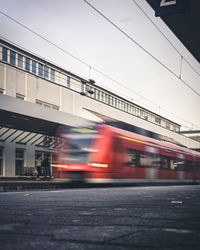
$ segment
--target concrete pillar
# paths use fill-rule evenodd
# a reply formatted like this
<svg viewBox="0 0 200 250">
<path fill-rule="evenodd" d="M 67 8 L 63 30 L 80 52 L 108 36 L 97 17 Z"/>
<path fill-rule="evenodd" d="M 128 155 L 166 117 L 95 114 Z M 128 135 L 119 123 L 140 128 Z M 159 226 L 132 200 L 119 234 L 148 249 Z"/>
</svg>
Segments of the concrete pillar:
<svg viewBox="0 0 200 250">
<path fill-rule="evenodd" d="M 35 165 L 35 146 L 29 145 L 28 144 L 26 148 L 25 161 L 25 167 L 34 167 Z"/>
<path fill-rule="evenodd" d="M 7 142 L 5 142 L 4 152 L 5 158 L 5 177 L 14 177 L 15 175 L 15 143 Z"/>
</svg>

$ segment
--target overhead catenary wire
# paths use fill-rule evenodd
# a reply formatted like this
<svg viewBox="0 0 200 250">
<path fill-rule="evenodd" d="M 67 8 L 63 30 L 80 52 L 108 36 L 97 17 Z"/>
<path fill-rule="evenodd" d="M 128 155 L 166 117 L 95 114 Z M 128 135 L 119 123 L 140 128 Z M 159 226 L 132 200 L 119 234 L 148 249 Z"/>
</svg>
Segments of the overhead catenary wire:
<svg viewBox="0 0 200 250">
<path fill-rule="evenodd" d="M 200 93 L 199 93 L 194 89 L 186 82 L 181 78 L 163 63 L 159 60 L 152 54 L 141 45 L 138 42 L 125 32 L 113 22 L 101 12 L 86 0 L 82 0 L 87 4 L 100 15 L 105 19 L 118 30 L 123 34 L 130 40 L 145 52 L 157 62 L 167 70 L 173 75 L 177 78 L 183 83 L 190 89 L 199 96 L 200 96 Z"/>
<path fill-rule="evenodd" d="M 124 88 L 137 95 L 145 100 L 146 100 L 152 104 L 156 106 L 159 106 L 150 100 L 146 98 L 140 94 L 139 94 L 126 86 L 118 81 L 114 79 L 98 69 L 94 67 L 93 67 L 84 61 L 70 53 L 66 50 L 59 46 L 55 43 L 46 38 L 28 27 L 15 19 L 6 14 L 0 10 L 0 13 L 5 16 L 9 19 L 21 26 L 30 32 L 34 34 L 45 41 L 52 45 L 63 52 L 67 54 L 73 58 L 87 66 L 89 69 L 89 71 L 93 70 L 99 73 L 108 79 L 118 84 Z"/>
<path fill-rule="evenodd" d="M 132 0 L 135 4 L 140 10 L 147 18 L 156 28 L 169 43 L 182 58 L 181 60 L 184 60 L 192 69 L 199 77 L 200 75 L 200 74 L 193 66 L 190 62 L 187 62 L 189 61 L 185 59 L 187 58 L 183 57 L 183 55 L 181 53 L 174 45 L 161 30 L 155 23 L 146 13 L 140 6 L 137 2 L 136 0 Z"/>
<path fill-rule="evenodd" d="M 25 25 L 18 21 L 1 11 L 0 12 L 0 13 L 18 24 L 19 25 L 26 29 L 37 36 L 63 52 L 87 66 L 91 72 L 91 69 L 97 72 L 114 82 L 118 84 L 124 88 L 146 100 L 160 109 L 160 108 L 164 111 L 168 113 L 171 113 L 159 106 L 155 103 L 139 94 L 126 86 L 120 82 L 107 75 L 103 72 L 94 67 L 93 67 L 84 61 L 77 57 L 72 54 L 55 43 L 44 37 L 38 33 L 31 29 Z M 110 20 L 97 10 L 85 0 L 82 0 L 91 6 L 93 8 L 101 15 L 112 24 L 125 35 L 135 43 L 148 54 L 151 56 L 159 63 L 169 71 L 183 82 L 185 82 L 183 80 L 179 78 L 179 76 L 169 69 L 161 62 L 159 60 L 146 50 L 138 43 L 133 39 L 129 36 L 122 30 L 113 23 Z M 194 90 L 186 83 L 186 85 L 198 95 L 200 96 L 200 94 Z M 184 121 L 181 117 L 180 119 Z"/>
</svg>

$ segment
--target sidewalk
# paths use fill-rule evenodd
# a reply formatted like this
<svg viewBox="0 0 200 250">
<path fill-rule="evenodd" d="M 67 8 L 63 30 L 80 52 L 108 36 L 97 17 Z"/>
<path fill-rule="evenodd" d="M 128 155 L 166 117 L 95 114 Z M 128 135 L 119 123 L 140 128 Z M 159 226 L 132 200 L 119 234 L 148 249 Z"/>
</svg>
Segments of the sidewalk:
<svg viewBox="0 0 200 250">
<path fill-rule="evenodd" d="M 21 191 L 26 190 L 45 189 L 50 190 L 60 188 L 64 188 L 68 186 L 70 184 L 69 183 L 63 180 L 58 181 L 57 179 L 46 179 L 44 178 L 40 180 L 36 180 L 36 178 L 34 177 L 0 177 L 0 192 L 9 191 Z"/>
</svg>

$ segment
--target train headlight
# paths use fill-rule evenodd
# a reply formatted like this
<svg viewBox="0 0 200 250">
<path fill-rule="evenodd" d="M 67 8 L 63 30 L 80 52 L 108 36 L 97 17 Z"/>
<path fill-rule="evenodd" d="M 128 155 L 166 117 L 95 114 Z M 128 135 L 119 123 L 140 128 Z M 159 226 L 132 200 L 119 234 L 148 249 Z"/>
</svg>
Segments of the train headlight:
<svg viewBox="0 0 200 250">
<path fill-rule="evenodd" d="M 98 163 L 90 163 L 91 166 L 94 167 L 107 168 L 108 166 L 108 164 Z"/>
</svg>

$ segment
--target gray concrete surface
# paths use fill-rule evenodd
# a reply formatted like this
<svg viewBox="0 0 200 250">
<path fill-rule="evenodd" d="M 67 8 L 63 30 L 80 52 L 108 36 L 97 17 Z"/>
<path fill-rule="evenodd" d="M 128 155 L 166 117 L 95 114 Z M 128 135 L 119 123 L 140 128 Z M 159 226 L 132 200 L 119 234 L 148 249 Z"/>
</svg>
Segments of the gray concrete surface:
<svg viewBox="0 0 200 250">
<path fill-rule="evenodd" d="M 144 187 L 122 187 L 70 189 L 50 191 L 12 192 L 0 192 L 0 249 L 66 249 L 109 249 L 137 249 L 190 250 L 195 250 L 200 249 L 200 186 L 196 186 Z"/>
</svg>

